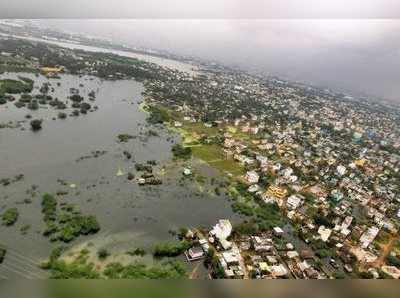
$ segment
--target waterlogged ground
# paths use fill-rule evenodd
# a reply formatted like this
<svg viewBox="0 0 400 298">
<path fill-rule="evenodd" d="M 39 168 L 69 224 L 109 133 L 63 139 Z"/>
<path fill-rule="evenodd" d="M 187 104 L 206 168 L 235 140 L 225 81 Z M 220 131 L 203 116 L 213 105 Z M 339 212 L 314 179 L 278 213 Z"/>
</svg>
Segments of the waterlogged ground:
<svg viewBox="0 0 400 298">
<path fill-rule="evenodd" d="M 139 107 L 143 85 L 134 81 L 101 81 L 95 78 L 64 75 L 59 79 L 48 79 L 42 76 L 36 77 L 32 74 L 18 74 L 35 80 L 35 88 L 40 88 L 43 82 L 50 81 L 55 90 L 49 94 L 61 100 L 66 100 L 72 87 L 80 90 L 80 94 L 86 98 L 91 89 L 96 91 L 96 100 L 90 104 L 98 106 L 98 110 L 84 115 L 53 120 L 59 112 L 51 107 L 42 107 L 35 112 L 24 108 L 18 109 L 11 102 L 0 106 L 0 123 L 23 121 L 18 128 L 0 128 L 0 178 L 12 178 L 20 174 L 24 175 L 23 179 L 5 186 L 0 185 L 0 215 L 7 208 L 17 207 L 20 215 L 16 224 L 10 227 L 0 226 L 0 243 L 9 249 L 4 263 L 0 267 L 0 278 L 43 277 L 43 272 L 35 270 L 35 264 L 48 257 L 50 251 L 56 245 L 42 235 L 43 225 L 40 203 L 42 193 L 68 192 L 58 198 L 60 202 L 73 203 L 84 213 L 96 215 L 102 230 L 94 236 L 81 237 L 69 245 L 77 247 L 91 243 L 94 247 L 105 247 L 112 252 L 120 253 L 138 247 L 150 248 L 154 243 L 172 239 L 168 231 L 190 226 L 210 226 L 220 218 L 233 218 L 229 202 L 222 196 L 218 197 L 206 188 L 186 179 L 182 182 L 182 165 L 172 161 L 170 148 L 178 139 L 163 128 L 150 127 L 146 123 L 146 115 Z M 144 164 L 148 160 L 155 160 L 159 163 L 154 169 L 163 181 L 163 185 L 142 187 L 127 179 L 127 171 L 136 174 L 133 160 Z M 43 119 L 43 129 L 37 132 L 31 131 L 27 114 Z M 126 143 L 117 143 L 117 135 L 124 133 L 139 136 Z M 91 152 L 97 150 L 107 152 L 97 157 L 91 156 Z M 213 175 L 212 170 L 204 166 L 201 174 Z M 134 155 L 130 161 L 122 153 L 125 149 Z M 0 78 L 16 78 L 17 74 L 1 74 Z M 155 130 L 159 136 L 147 136 L 149 129 Z M 31 226 L 24 236 L 20 229 L 26 225 Z M 35 89 L 32 95 L 40 92 Z M 117 176 L 118 171 L 125 175 Z M 66 110 L 67 115 L 72 111 Z"/>
</svg>

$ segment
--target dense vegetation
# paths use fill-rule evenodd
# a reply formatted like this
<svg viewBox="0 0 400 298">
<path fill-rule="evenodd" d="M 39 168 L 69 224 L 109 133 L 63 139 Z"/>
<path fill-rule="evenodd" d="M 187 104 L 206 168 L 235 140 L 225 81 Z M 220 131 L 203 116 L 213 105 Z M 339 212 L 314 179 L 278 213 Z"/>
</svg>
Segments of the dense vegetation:
<svg viewBox="0 0 400 298">
<path fill-rule="evenodd" d="M 0 95 L 5 94 L 3 93 L 15 94 L 26 93 L 30 93 L 33 89 L 33 81 L 27 78 L 24 78 L 20 77 L 21 81 L 9 79 L 0 80 Z"/>
<path fill-rule="evenodd" d="M 43 235 L 50 237 L 50 240 L 54 241 L 59 240 L 65 242 L 69 242 L 82 235 L 87 235 L 96 233 L 100 230 L 100 226 L 95 216 L 89 215 L 83 215 L 78 211 L 76 211 L 72 205 L 64 205 L 61 209 L 63 211 L 58 211 L 56 198 L 49 194 L 44 194 L 42 201 L 42 211 L 46 225 Z"/>
<path fill-rule="evenodd" d="M 398 268 L 400 268 L 400 258 L 399 258 L 395 256 L 389 255 L 386 257 L 386 261 L 389 265 L 394 266 Z"/>
<path fill-rule="evenodd" d="M 190 158 L 192 154 L 192 149 L 189 147 L 185 147 L 180 144 L 175 144 L 172 148 L 172 152 L 174 156 L 175 159 L 182 159 L 186 160 Z"/>
<path fill-rule="evenodd" d="M 168 113 L 165 109 L 159 107 L 153 106 L 149 106 L 145 109 L 149 112 L 149 115 L 147 119 L 148 122 L 152 124 L 161 124 L 165 122 L 169 122 L 170 121 L 170 117 Z"/>
<path fill-rule="evenodd" d="M 154 266 L 148 266 L 142 263 L 136 262 L 125 266 L 119 263 L 109 263 L 102 272 L 96 269 L 94 265 L 90 263 L 87 263 L 87 251 L 82 251 L 80 256 L 69 264 L 60 258 L 63 251 L 63 247 L 57 247 L 52 252 L 48 261 L 42 264 L 42 268 L 50 271 L 51 276 L 50 277 L 54 279 L 96 279 L 104 277 L 112 279 L 177 279 L 186 277 L 186 271 L 183 264 L 178 261 L 170 261 Z"/>
<path fill-rule="evenodd" d="M 146 255 L 146 251 L 144 249 L 140 248 L 137 248 L 126 252 L 126 254 L 130 255 L 131 256 L 142 256 Z"/>
<path fill-rule="evenodd" d="M 272 229 L 274 227 L 284 225 L 284 220 L 281 215 L 279 207 L 276 203 L 266 203 L 260 199 L 252 196 L 246 190 L 247 188 L 239 182 L 234 189 L 238 192 L 231 192 L 232 196 L 235 201 L 232 205 L 232 209 L 234 212 L 248 217 L 247 221 L 234 227 L 234 231 L 238 234 L 252 234 Z"/>
<path fill-rule="evenodd" d="M 162 243 L 155 245 L 153 251 L 153 255 L 156 257 L 174 257 L 178 256 L 191 247 L 191 243 L 187 241 L 183 240 L 179 242 L 168 242 Z"/>
<path fill-rule="evenodd" d="M 100 274 L 95 270 L 93 264 L 89 264 L 78 262 L 67 263 L 64 261 L 56 259 L 48 262 L 42 266 L 44 270 L 45 269 L 50 270 L 51 275 L 50 278 L 55 279 L 96 279 L 100 278 Z"/>
<path fill-rule="evenodd" d="M 124 266 L 119 263 L 112 263 L 107 266 L 103 273 L 107 277 L 111 279 L 178 279 L 186 277 L 186 271 L 183 264 L 178 261 L 172 261 L 164 263 L 160 266 L 149 267 L 144 264 L 138 262 L 125 266 Z"/>
</svg>

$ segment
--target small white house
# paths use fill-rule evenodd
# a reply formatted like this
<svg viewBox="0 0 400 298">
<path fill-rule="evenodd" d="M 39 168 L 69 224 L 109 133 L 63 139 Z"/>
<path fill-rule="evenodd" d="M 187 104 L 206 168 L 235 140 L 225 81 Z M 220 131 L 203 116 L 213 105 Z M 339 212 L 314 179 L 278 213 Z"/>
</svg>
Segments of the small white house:
<svg viewBox="0 0 400 298">
<path fill-rule="evenodd" d="M 250 184 L 253 184 L 258 183 L 259 179 L 259 176 L 257 172 L 253 171 L 248 171 L 245 176 L 245 180 Z"/>
</svg>

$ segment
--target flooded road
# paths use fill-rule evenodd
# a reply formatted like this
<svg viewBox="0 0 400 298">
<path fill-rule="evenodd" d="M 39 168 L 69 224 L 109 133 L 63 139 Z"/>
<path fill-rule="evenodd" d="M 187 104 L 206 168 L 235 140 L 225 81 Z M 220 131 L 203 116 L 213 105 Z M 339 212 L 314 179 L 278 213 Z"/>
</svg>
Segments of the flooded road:
<svg viewBox="0 0 400 298">
<path fill-rule="evenodd" d="M 182 178 L 182 166 L 172 162 L 171 147 L 178 139 L 163 128 L 150 126 L 146 122 L 146 114 L 140 108 L 142 84 L 134 81 L 102 81 L 96 78 L 62 75 L 60 80 L 36 77 L 32 74 L 19 74 L 34 79 L 36 88 L 48 81 L 55 90 L 50 95 L 66 102 L 71 88 L 77 88 L 84 98 L 93 89 L 96 93 L 96 100 L 90 104 L 98 106 L 98 110 L 78 117 L 68 116 L 66 120 L 54 119 L 59 111 L 47 105 L 33 112 L 25 108 L 18 109 L 12 102 L 0 106 L 0 123 L 24 121 L 19 128 L 0 128 L 0 179 L 23 174 L 23 179 L 5 186 L 0 185 L 0 215 L 7 208 L 18 207 L 19 219 L 13 227 L 0 226 L 0 242 L 10 250 L 36 263 L 48 256 L 51 249 L 57 245 L 42 235 L 44 225 L 41 212 L 41 197 L 43 193 L 68 192 L 58 198 L 59 202 L 75 204 L 83 213 L 96 215 L 102 230 L 94 236 L 80 238 L 68 245 L 76 245 L 91 239 L 100 245 L 109 247 L 110 251 L 125 251 L 130 248 L 142 247 L 149 248 L 157 242 L 171 239 L 170 231 L 181 227 L 210 226 L 219 219 L 233 217 L 229 201 L 222 195 L 218 197 L 205 192 L 201 193 L 193 182 L 186 180 L 179 182 Z M 127 179 L 127 171 L 138 176 L 134 168 L 135 162 L 144 163 L 149 160 L 156 160 L 158 165 L 154 169 L 164 183 L 158 186 L 141 186 Z M 36 132 L 30 131 L 29 120 L 24 119 L 27 114 L 43 120 L 43 129 Z M 130 134 L 138 137 L 125 143 L 118 143 L 117 134 Z M 103 156 L 85 158 L 94 150 L 107 151 Z M 15 276 L 5 268 L 0 265 L 0 276 Z M 130 161 L 124 157 L 124 150 L 132 152 L 133 157 Z M 30 228 L 24 236 L 19 229 L 28 224 Z M 17 74 L 2 74 L 0 78 L 16 78 Z M 148 136 L 149 129 L 157 132 L 158 136 Z M 123 172 L 123 176 L 116 176 L 117 172 Z M 165 173 L 158 174 L 165 167 Z M 36 89 L 31 94 L 39 94 Z M 72 109 L 63 111 L 69 114 Z"/>
</svg>

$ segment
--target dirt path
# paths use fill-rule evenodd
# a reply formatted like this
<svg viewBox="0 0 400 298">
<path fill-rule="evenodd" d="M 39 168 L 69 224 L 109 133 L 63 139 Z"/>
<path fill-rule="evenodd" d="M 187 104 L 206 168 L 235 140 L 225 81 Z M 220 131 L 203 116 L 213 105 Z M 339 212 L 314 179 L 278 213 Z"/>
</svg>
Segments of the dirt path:
<svg viewBox="0 0 400 298">
<path fill-rule="evenodd" d="M 389 255 L 393 248 L 396 243 L 400 238 L 399 236 L 392 236 L 388 243 L 383 245 L 381 245 L 381 254 L 380 256 L 373 264 L 374 267 L 379 268 L 383 265 L 384 265 L 386 257 Z"/>
<path fill-rule="evenodd" d="M 199 261 L 193 269 L 189 276 L 189 279 L 196 279 L 197 277 L 197 273 L 198 269 L 202 263 L 200 262 Z"/>
</svg>

